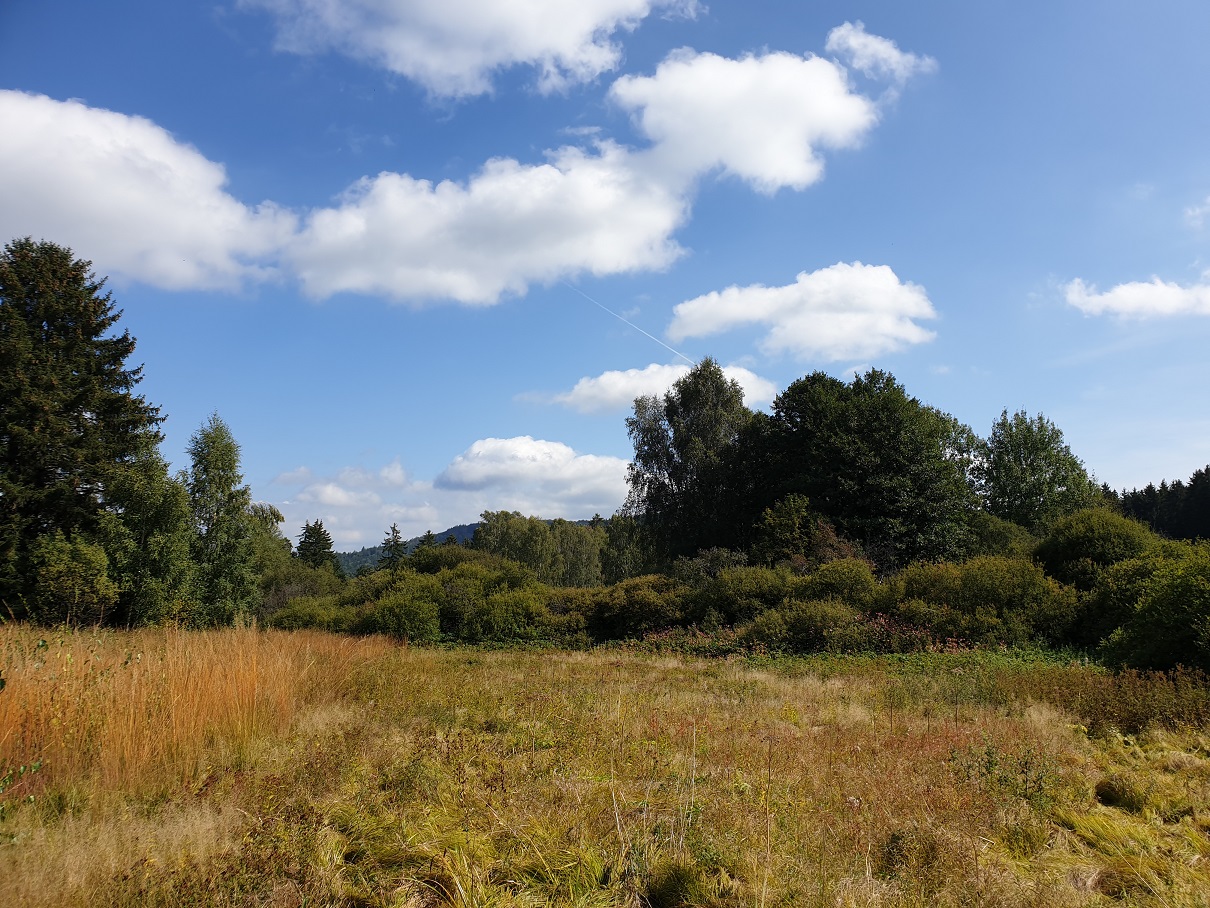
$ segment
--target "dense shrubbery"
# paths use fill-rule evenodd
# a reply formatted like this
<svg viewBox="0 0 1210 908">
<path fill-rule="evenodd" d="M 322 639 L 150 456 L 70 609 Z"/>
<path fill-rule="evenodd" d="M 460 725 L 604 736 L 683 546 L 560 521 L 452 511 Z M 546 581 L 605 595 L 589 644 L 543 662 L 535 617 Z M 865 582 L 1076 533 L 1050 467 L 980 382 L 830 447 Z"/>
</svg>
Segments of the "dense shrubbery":
<svg viewBox="0 0 1210 908">
<path fill-rule="evenodd" d="M 1077 512 L 1056 522 L 1047 535 L 1037 546 L 1035 555 L 1048 574 L 1060 581 L 1088 591 L 1095 585 L 1101 571 L 1116 563 L 1142 555 L 1159 543 L 1160 539 L 1143 525 L 1104 508 L 1094 508 Z"/>
<path fill-rule="evenodd" d="M 1050 560 L 1039 563 L 1022 556 L 979 555 L 960 562 L 914 563 L 880 580 L 867 560 L 845 557 L 804 572 L 788 562 L 776 567 L 745 565 L 742 554 L 716 549 L 678 561 L 674 575 L 652 574 L 592 587 L 555 587 L 540 582 L 531 569 L 490 553 L 453 545 L 421 548 L 396 570 L 384 570 L 327 588 L 332 579 L 307 575 L 312 587 L 269 614 L 268 623 L 281 628 L 318 627 L 335 631 L 385 634 L 418 643 L 534 643 L 573 646 L 682 633 L 716 635 L 732 648 L 788 653 L 831 652 L 906 652 L 967 646 L 1073 646 L 1097 652 L 1122 667 L 1166 669 L 1179 665 L 1210 670 L 1210 547 L 1161 541 L 1135 523 L 1101 511 L 1089 511 L 1058 522 L 1039 547 Z M 1083 590 L 1047 575 L 1044 564 L 1089 588 Z"/>
</svg>

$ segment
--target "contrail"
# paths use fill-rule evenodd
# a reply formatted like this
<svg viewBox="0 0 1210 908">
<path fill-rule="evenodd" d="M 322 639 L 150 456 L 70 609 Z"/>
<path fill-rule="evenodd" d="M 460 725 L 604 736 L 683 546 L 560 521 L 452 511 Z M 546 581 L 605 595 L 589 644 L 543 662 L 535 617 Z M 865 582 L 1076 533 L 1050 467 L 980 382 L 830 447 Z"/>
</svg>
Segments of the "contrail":
<svg viewBox="0 0 1210 908">
<path fill-rule="evenodd" d="M 695 361 L 686 356 L 604 305 L 564 279 L 562 283 L 570 289 L 579 294 L 592 303 L 650 339 L 682 359 L 692 366 L 696 365 Z"/>
</svg>

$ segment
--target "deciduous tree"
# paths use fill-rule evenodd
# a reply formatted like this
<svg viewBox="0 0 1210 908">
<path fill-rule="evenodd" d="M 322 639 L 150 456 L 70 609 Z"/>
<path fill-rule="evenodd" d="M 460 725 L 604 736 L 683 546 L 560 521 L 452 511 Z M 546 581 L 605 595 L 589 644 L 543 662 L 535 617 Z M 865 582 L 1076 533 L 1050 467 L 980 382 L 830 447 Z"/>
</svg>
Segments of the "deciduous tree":
<svg viewBox="0 0 1210 908">
<path fill-rule="evenodd" d="M 1102 497 L 1099 487 L 1088 475 L 1081 460 L 1073 454 L 1064 440 L 1062 431 L 1051 421 L 1041 414 L 1031 418 L 1023 409 L 1010 416 L 1005 409 L 994 424 L 984 446 L 982 460 L 975 470 L 985 509 L 990 513 L 1018 524 L 1035 533 L 1043 532 L 1057 519 L 1098 503 Z"/>
<path fill-rule="evenodd" d="M 640 520 L 665 558 L 670 559 L 715 546 L 730 547 L 736 535 L 734 490 L 740 451 L 738 441 L 753 416 L 743 403 L 743 393 L 738 383 L 726 377 L 717 362 L 708 357 L 675 383 L 662 397 L 648 396 L 637 398 L 626 427 L 634 447 L 634 457 L 628 469 L 629 494 L 625 510 Z"/>
<path fill-rule="evenodd" d="M 930 560 L 950 557 L 962 550 L 966 517 L 974 504 L 967 481 L 954 420 L 910 396 L 890 374 L 873 369 L 847 383 L 819 371 L 798 380 L 776 398 L 762 451 L 751 451 L 749 456 L 761 464 L 765 478 L 758 484 L 771 504 L 790 494 L 806 495 L 814 509 L 885 569 L 920 559 Z"/>
<path fill-rule="evenodd" d="M 256 580 L 253 568 L 252 526 L 250 489 L 244 483 L 240 465 L 240 449 L 230 430 L 216 413 L 192 436 L 187 451 L 192 461 L 187 483 L 196 536 L 193 545 L 193 558 L 197 568 L 197 584 L 200 606 L 189 618 L 191 624 L 214 626 L 230 623 L 236 616 L 246 614 L 255 602 Z"/>
</svg>

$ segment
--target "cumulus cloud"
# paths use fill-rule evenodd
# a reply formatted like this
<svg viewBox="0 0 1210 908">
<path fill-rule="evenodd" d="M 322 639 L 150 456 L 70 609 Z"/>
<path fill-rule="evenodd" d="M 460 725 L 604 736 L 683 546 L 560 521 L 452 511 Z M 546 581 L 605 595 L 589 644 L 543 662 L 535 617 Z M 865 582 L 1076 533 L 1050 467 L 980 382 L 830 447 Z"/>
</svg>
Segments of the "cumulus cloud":
<svg viewBox="0 0 1210 908">
<path fill-rule="evenodd" d="M 294 231 L 295 216 L 267 202 L 252 209 L 227 194 L 225 169 L 147 119 L 90 107 L 76 100 L 60 101 L 35 94 L 0 89 L 0 199 L 0 235 L 53 239 L 94 262 L 100 273 L 118 274 L 164 289 L 231 288 L 273 274 L 266 262 Z"/>
<path fill-rule="evenodd" d="M 812 272 L 801 272 L 793 284 L 781 287 L 733 286 L 676 305 L 668 333 L 674 341 L 720 333 L 745 325 L 766 325 L 770 329 L 759 346 L 769 355 L 787 352 L 803 359 L 841 360 L 872 357 L 933 339 L 934 334 L 916 322 L 937 317 L 923 287 L 901 281 L 889 266 L 872 266 L 856 262 L 838 264 Z"/>
<path fill-rule="evenodd" d="M 893 40 L 867 33 L 862 22 L 853 23 L 847 22 L 829 32 L 825 50 L 847 62 L 850 66 L 868 77 L 888 81 L 893 94 L 915 75 L 936 71 L 937 63 L 933 58 L 901 51 Z"/>
<path fill-rule="evenodd" d="M 554 153 L 548 163 L 531 167 L 510 159 L 494 159 L 466 183 L 447 181 L 436 184 L 395 173 L 383 173 L 355 184 L 335 207 L 313 211 L 287 256 L 308 294 L 321 298 L 343 291 L 380 294 L 398 299 L 450 299 L 472 304 L 492 304 L 506 293 L 523 293 L 532 281 L 548 281 L 584 271 L 599 275 L 666 267 L 682 252 L 670 236 L 686 216 L 688 200 L 633 170 L 629 151 L 611 143 L 601 143 L 594 153 L 568 146 Z"/>
<path fill-rule="evenodd" d="M 627 493 L 625 459 L 581 454 L 564 444 L 525 437 L 480 439 L 451 461 L 434 482 L 410 478 L 398 460 L 376 469 L 359 466 L 343 468 L 330 475 L 319 475 L 304 466 L 277 476 L 261 494 L 280 509 L 287 520 L 282 530 L 295 539 L 306 522 L 321 520 L 339 549 L 347 550 L 379 544 L 394 522 L 406 539 L 477 521 L 484 510 L 514 510 L 547 518 L 585 519 L 595 513 L 610 514 L 620 507 Z"/>
<path fill-rule="evenodd" d="M 653 168 L 669 181 L 688 180 L 717 168 L 744 180 L 764 193 L 784 187 L 803 189 L 822 178 L 824 165 L 819 150 L 856 147 L 878 120 L 874 102 L 850 89 L 844 69 L 829 59 L 778 52 L 735 59 L 683 49 L 668 56 L 651 76 L 624 76 L 613 83 L 610 98 L 631 113 L 637 127 L 654 144 L 647 154 Z"/>
<path fill-rule="evenodd" d="M 49 236 L 95 261 L 99 270 L 169 289 L 231 288 L 281 274 L 294 278 L 316 299 L 348 291 L 413 302 L 444 300 L 486 306 L 532 286 L 586 273 L 598 276 L 664 269 L 684 253 L 673 235 L 688 219 L 697 178 L 716 169 L 740 177 L 762 191 L 806 187 L 822 175 L 821 151 L 856 145 L 876 122 L 876 104 L 849 88 L 843 66 L 820 58 L 773 53 L 736 60 L 684 50 L 668 57 L 651 76 L 618 79 L 610 95 L 632 115 L 650 145 L 636 150 L 596 137 L 549 152 L 543 164 L 493 158 L 465 180 L 432 182 L 403 173 L 385 172 L 356 181 L 332 204 L 298 215 L 267 202 L 251 208 L 227 193 L 225 169 L 146 119 L 14 91 L 0 91 L 0 198 L 0 227 L 11 236 Z M 282 1 L 273 7 L 344 18 L 430 9 L 425 3 L 307 1 L 293 4 Z M 565 7 L 621 10 L 624 2 L 645 16 L 653 9 L 695 9 L 689 0 L 590 0 Z M 483 15 L 509 18 L 520 8 L 544 9 L 545 0 L 495 6 Z M 477 0 L 459 0 L 431 10 L 460 10 Z"/>
<path fill-rule="evenodd" d="M 608 500 L 617 505 L 625 494 L 626 461 L 615 457 L 579 454 L 563 443 L 522 436 L 505 439 L 490 438 L 477 441 L 462 454 L 458 455 L 437 478 L 434 484 L 437 488 L 453 490 L 530 490 L 548 498 L 553 494 L 564 500 Z"/>
<path fill-rule="evenodd" d="M 1102 293 L 1094 286 L 1076 278 L 1065 286 L 1065 295 L 1067 303 L 1089 315 L 1114 315 L 1126 318 L 1146 319 L 1156 317 L 1183 315 L 1210 315 L 1210 284 L 1199 284 L 1184 286 L 1154 277 L 1150 282 L 1131 282 L 1118 285 Z"/>
<path fill-rule="evenodd" d="M 695 16 L 697 0 L 525 0 L 240 0 L 240 6 L 268 10 L 278 22 L 278 48 L 299 53 L 340 52 L 413 79 L 436 95 L 458 97 L 489 92 L 494 71 L 517 65 L 531 65 L 539 69 L 539 88 L 548 91 L 594 78 L 618 66 L 621 50 L 611 39 L 616 32 L 632 30 L 655 9 L 676 15 Z"/>
<path fill-rule="evenodd" d="M 629 409 L 636 397 L 663 394 L 678 380 L 688 374 L 690 366 L 675 364 L 652 364 L 642 369 L 610 370 L 598 376 L 581 378 L 572 390 L 556 396 L 553 400 L 585 413 L 591 413 Z M 743 367 L 727 366 L 722 370 L 728 378 L 737 381 L 743 390 L 746 406 L 757 407 L 771 401 L 778 391 L 772 383 Z"/>
</svg>

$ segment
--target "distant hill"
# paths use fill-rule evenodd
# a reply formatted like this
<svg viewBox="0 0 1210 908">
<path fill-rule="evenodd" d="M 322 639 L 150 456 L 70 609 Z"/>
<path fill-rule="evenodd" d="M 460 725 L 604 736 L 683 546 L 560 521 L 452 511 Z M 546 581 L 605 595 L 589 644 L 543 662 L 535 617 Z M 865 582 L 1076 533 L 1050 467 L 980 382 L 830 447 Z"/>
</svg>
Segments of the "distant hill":
<svg viewBox="0 0 1210 908">
<path fill-rule="evenodd" d="M 355 552 L 337 552 L 336 556 L 345 574 L 352 577 L 364 566 L 375 569 L 383 552 L 382 544 L 363 548 Z M 438 543 L 444 542 L 451 534 L 459 544 L 465 544 L 469 542 L 479 524 L 477 523 L 456 526 L 435 534 Z M 423 538 L 419 536 L 407 541 L 407 550 L 412 552 Z"/>
</svg>

